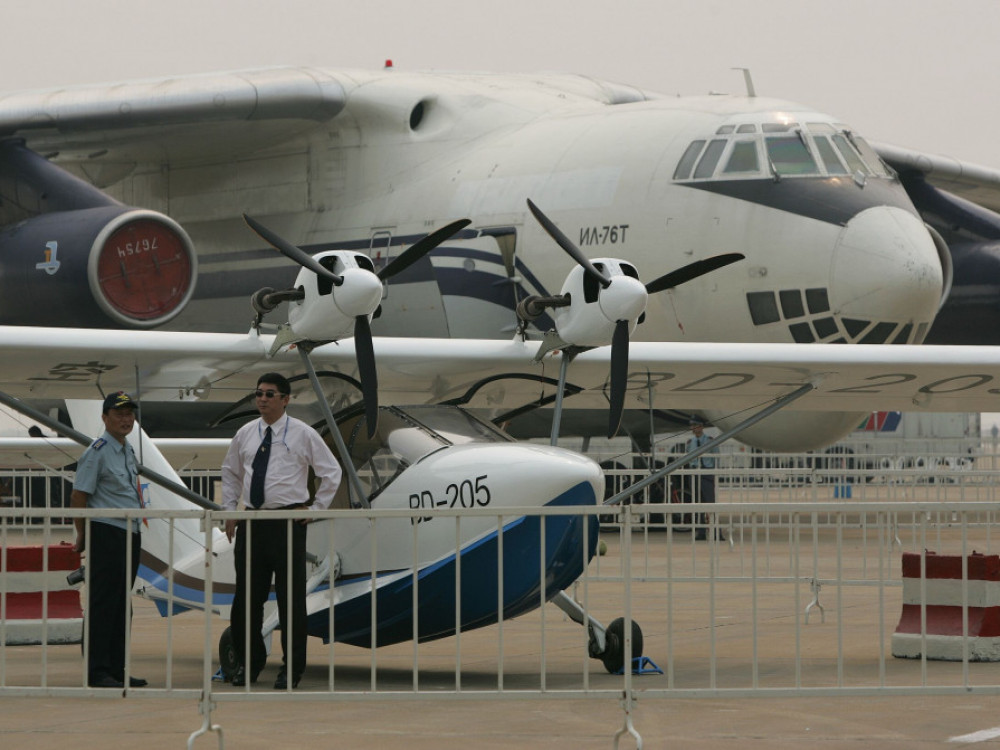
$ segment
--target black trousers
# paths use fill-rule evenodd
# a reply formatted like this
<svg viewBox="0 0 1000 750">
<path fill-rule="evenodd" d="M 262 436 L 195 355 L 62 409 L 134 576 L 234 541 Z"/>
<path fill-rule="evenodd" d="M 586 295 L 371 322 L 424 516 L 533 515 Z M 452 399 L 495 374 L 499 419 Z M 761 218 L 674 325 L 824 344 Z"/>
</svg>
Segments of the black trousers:
<svg viewBox="0 0 1000 750">
<path fill-rule="evenodd" d="M 255 677 L 264 667 L 267 656 L 262 631 L 264 605 L 268 598 L 273 578 L 279 616 L 284 667 L 290 676 L 300 676 L 305 669 L 307 627 L 306 616 L 306 527 L 294 520 L 278 519 L 237 523 L 235 549 L 236 588 L 231 615 L 231 631 L 237 662 L 243 664 L 248 636 L 250 649 L 249 679 Z M 291 575 L 292 609 L 291 650 L 288 643 L 288 593 L 289 571 Z M 291 569 L 288 568 L 288 535 L 289 525 L 292 531 Z M 250 565 L 247 571 L 247 523 L 250 523 Z M 245 616 L 249 600 L 249 621 Z"/>
<path fill-rule="evenodd" d="M 130 599 L 139 564 L 141 545 L 141 533 L 132 533 L 132 560 L 126 560 L 128 530 L 95 520 L 90 523 L 90 537 L 87 549 L 87 564 L 90 580 L 87 590 L 86 615 L 89 629 L 88 648 L 88 681 L 93 681 L 107 674 L 121 681 L 124 677 L 126 636 L 131 620 Z"/>
</svg>

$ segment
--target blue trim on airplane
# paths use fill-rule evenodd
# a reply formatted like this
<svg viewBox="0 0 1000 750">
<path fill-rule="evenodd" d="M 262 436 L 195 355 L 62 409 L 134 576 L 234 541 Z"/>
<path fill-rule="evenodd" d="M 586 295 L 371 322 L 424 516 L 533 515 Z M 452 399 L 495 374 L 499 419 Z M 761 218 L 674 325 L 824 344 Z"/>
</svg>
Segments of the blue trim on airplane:
<svg viewBox="0 0 1000 750">
<path fill-rule="evenodd" d="M 527 515 L 503 529 L 503 619 L 510 619 L 540 607 L 542 593 L 540 566 L 541 518 Z M 584 534 L 587 538 L 587 564 L 594 555 L 598 539 L 598 522 L 595 516 L 553 516 L 545 518 L 545 601 L 550 599 L 573 583 L 584 571 Z M 461 630 L 466 631 L 498 622 L 498 534 L 494 532 L 462 549 L 460 569 L 476 573 L 461 577 Z M 417 575 L 420 606 L 417 637 L 422 642 L 450 636 L 456 632 L 455 590 L 456 555 L 452 555 L 420 570 Z M 376 594 L 377 647 L 407 641 L 413 638 L 413 575 L 409 575 L 378 587 Z M 370 593 L 336 605 L 334 615 L 334 640 L 362 647 L 371 647 L 371 597 Z M 551 506 L 593 506 L 596 502 L 591 485 L 584 481 L 552 501 Z M 323 611 L 309 616 L 309 634 L 329 640 L 329 612 Z"/>
</svg>

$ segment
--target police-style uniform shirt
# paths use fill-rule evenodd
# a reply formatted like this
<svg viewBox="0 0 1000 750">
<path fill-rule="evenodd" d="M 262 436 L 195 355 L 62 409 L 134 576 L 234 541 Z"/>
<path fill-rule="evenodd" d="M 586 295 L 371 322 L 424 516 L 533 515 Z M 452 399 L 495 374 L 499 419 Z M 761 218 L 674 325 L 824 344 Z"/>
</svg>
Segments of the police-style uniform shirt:
<svg viewBox="0 0 1000 750">
<path fill-rule="evenodd" d="M 315 430 L 305 422 L 285 414 L 271 425 L 272 439 L 265 480 L 263 509 L 278 509 L 307 502 L 309 498 L 308 470 L 311 465 L 319 481 L 313 506 L 316 510 L 329 508 L 341 481 L 342 470 L 329 448 Z M 241 498 L 245 499 L 247 508 L 253 509 L 249 502 L 253 460 L 264 438 L 267 425 L 261 417 L 241 427 L 231 443 L 222 467 L 222 506 L 227 510 L 236 510 Z"/>
<path fill-rule="evenodd" d="M 136 509 L 141 507 L 139 494 L 136 458 L 131 445 L 126 441 L 123 445 L 106 432 L 91 444 L 78 461 L 73 489 L 89 495 L 88 507 L 104 509 Z M 139 532 L 141 520 L 137 518 L 93 518 L 95 522 L 106 523 L 126 530 L 130 520 L 134 532 Z"/>
<path fill-rule="evenodd" d="M 690 465 L 696 468 L 713 469 L 716 464 L 716 459 L 709 454 L 718 453 L 718 447 L 715 448 L 706 453 L 702 454 L 699 458 L 692 461 Z M 701 437 L 692 437 L 687 442 L 686 449 L 688 453 L 692 452 L 699 447 L 708 443 L 713 439 L 703 433 Z"/>
</svg>

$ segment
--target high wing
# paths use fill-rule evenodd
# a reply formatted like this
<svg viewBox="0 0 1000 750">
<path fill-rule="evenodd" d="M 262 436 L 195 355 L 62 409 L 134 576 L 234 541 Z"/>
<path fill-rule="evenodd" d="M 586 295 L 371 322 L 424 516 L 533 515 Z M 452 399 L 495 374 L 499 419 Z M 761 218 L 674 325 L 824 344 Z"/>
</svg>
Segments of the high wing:
<svg viewBox="0 0 1000 750">
<path fill-rule="evenodd" d="M 984 347 L 787 345 L 635 342 L 629 351 L 628 408 L 670 408 L 732 413 L 759 407 L 810 382 L 816 388 L 793 406 L 797 412 L 860 412 L 879 410 L 966 412 L 996 410 L 1000 401 L 1000 348 Z M 0 378 L 1 390 L 20 398 L 94 398 L 118 388 L 138 393 L 141 400 L 174 403 L 209 402 L 232 403 L 249 393 L 262 372 L 277 371 L 293 377 L 302 373 L 300 354 L 287 348 L 268 358 L 272 336 L 0 327 L 0 344 L 6 357 Z M 553 392 L 560 361 L 555 353 L 534 361 L 540 342 L 482 340 L 374 338 L 380 392 L 385 403 L 415 404 L 455 401 L 498 414 L 537 402 Z M 600 347 L 579 354 L 569 365 L 568 382 L 574 407 L 605 409 L 610 347 Z M 331 397 L 357 401 L 358 391 L 350 382 L 358 375 L 352 339 L 316 348 L 311 355 L 317 371 L 326 375 Z"/>
<path fill-rule="evenodd" d="M 934 187 L 939 188 L 991 210 L 1000 212 L 1000 170 L 959 160 L 946 156 L 932 154 L 883 143 L 872 143 L 878 154 L 902 176 L 912 179 L 918 176 Z"/>
</svg>

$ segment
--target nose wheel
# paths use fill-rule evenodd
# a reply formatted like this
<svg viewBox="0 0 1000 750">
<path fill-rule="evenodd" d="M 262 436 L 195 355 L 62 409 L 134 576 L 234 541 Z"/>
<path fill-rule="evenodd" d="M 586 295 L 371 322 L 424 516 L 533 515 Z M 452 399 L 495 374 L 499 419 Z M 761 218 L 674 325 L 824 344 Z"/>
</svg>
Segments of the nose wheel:
<svg viewBox="0 0 1000 750">
<path fill-rule="evenodd" d="M 605 632 L 605 649 L 599 656 L 606 670 L 612 674 L 621 672 L 625 665 L 625 623 L 624 618 L 617 618 L 610 623 Z M 631 655 L 633 659 L 643 656 L 643 635 L 640 627 L 636 621 L 632 619 L 631 626 Z"/>
</svg>

